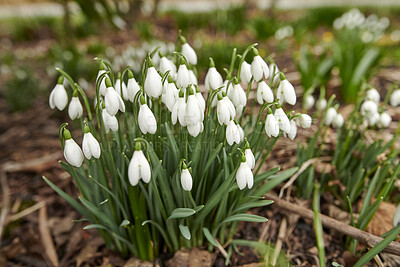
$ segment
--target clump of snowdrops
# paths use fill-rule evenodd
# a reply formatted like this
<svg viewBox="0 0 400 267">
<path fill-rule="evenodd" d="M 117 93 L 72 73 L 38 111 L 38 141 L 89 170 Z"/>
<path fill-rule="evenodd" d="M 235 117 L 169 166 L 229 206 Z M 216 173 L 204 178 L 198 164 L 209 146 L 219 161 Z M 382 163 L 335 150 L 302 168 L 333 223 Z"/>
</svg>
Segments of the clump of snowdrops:
<svg viewBox="0 0 400 267">
<path fill-rule="evenodd" d="M 68 104 L 68 95 L 63 84 L 63 76 L 67 79 L 72 89 L 72 99 L 69 104 L 68 112 L 71 119 L 80 121 L 83 135 L 82 147 L 75 142 L 79 135 L 72 136 L 65 122 L 59 132 L 66 162 L 61 162 L 62 167 L 71 174 L 81 194 L 80 203 L 62 191 L 46 178 L 46 182 L 82 214 L 89 223 L 84 229 L 97 228 L 107 245 L 125 257 L 132 254 L 142 259 L 151 259 L 166 251 L 173 252 L 183 247 L 189 248 L 208 244 L 210 250 L 214 246 L 230 244 L 240 221 L 265 222 L 267 218 L 247 213 L 250 208 L 269 205 L 273 202 L 263 198 L 264 194 L 292 175 L 296 168 L 280 172 L 278 165 L 261 173 L 261 167 L 268 157 L 278 138 L 284 135 L 294 140 L 298 127 L 309 128 L 312 120 L 308 115 L 282 110 L 285 103 L 293 106 L 296 102 L 295 89 L 273 62 L 268 66 L 253 44 L 240 55 L 233 49 L 231 62 L 224 81 L 212 59 L 204 82 L 205 88 L 201 91 L 197 78 L 197 55 L 183 36 L 179 35 L 175 52 L 168 54 L 158 53 L 159 63 L 155 66 L 152 59 L 157 54 L 156 50 L 148 54 L 142 65 L 140 84 L 127 66 L 119 75 L 114 73 L 111 65 L 99 58 L 100 68 L 96 82 L 95 106 L 91 108 L 83 89 L 66 73 L 58 68 L 62 76 L 50 95 L 50 107 L 64 110 Z M 257 88 L 256 100 L 260 105 L 258 114 L 245 116 L 246 111 L 257 103 L 248 99 L 252 86 Z M 234 242 L 227 246 L 228 257 L 232 254 Z M 246 55 L 253 56 L 250 64 L 245 61 Z"/>
</svg>

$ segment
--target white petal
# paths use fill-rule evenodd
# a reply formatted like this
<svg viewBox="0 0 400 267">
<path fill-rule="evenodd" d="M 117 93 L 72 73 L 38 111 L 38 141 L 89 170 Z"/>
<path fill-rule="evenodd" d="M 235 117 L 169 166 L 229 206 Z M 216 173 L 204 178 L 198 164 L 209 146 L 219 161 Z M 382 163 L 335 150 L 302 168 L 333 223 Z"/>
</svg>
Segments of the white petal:
<svg viewBox="0 0 400 267">
<path fill-rule="evenodd" d="M 283 89 L 284 98 L 287 103 L 291 105 L 295 105 L 296 103 L 296 96 L 294 88 L 292 84 L 286 79 L 280 82 L 282 83 L 279 84 L 283 84 L 282 87 L 283 85 L 282 91 Z"/>
<path fill-rule="evenodd" d="M 85 133 L 83 137 L 82 144 L 82 149 L 84 154 L 87 159 L 91 159 L 92 155 L 89 142 L 89 136 L 88 138 L 89 133 Z"/>
<path fill-rule="evenodd" d="M 162 84 L 161 77 L 158 73 L 154 67 L 150 67 L 147 71 L 147 73 L 144 85 L 144 89 L 147 95 L 152 96 L 150 97 L 158 98 L 162 93 Z"/>
<path fill-rule="evenodd" d="M 181 184 L 184 190 L 187 191 L 191 191 L 192 187 L 192 177 L 188 169 L 183 169 L 181 175 Z"/>
<path fill-rule="evenodd" d="M 83 160 L 83 156 L 82 151 L 81 149 L 73 139 L 67 139 L 69 140 L 65 140 L 64 152 L 64 156 L 68 163 L 72 165 L 72 166 L 79 167 L 82 165 Z"/>
<path fill-rule="evenodd" d="M 195 52 L 191 46 L 187 43 L 186 43 L 182 45 L 182 51 L 181 51 L 183 55 L 191 65 L 196 65 L 197 63 L 197 56 Z"/>
<path fill-rule="evenodd" d="M 247 181 L 247 176 L 246 178 L 247 173 L 247 169 L 248 167 L 246 162 L 241 162 L 241 163 L 237 171 L 236 176 L 236 181 L 239 189 L 242 190 L 246 187 Z"/>
<path fill-rule="evenodd" d="M 250 168 L 250 169 L 254 169 L 255 165 L 255 158 L 251 150 L 250 149 L 246 149 L 245 152 L 246 162 Z"/>
<path fill-rule="evenodd" d="M 140 163 L 138 155 L 139 151 L 135 151 L 129 164 L 128 171 L 128 175 L 129 181 L 132 186 L 136 186 L 138 184 L 140 177 L 140 172 L 139 165 Z"/>
<path fill-rule="evenodd" d="M 144 183 L 149 183 L 151 179 L 151 171 L 149 163 L 143 153 L 143 151 L 139 151 L 139 162 L 140 176 Z"/>
<path fill-rule="evenodd" d="M 72 97 L 68 110 L 69 118 L 70 116 L 71 120 L 77 119 L 81 117 L 83 113 L 83 108 L 80 102 L 78 97 Z"/>
</svg>

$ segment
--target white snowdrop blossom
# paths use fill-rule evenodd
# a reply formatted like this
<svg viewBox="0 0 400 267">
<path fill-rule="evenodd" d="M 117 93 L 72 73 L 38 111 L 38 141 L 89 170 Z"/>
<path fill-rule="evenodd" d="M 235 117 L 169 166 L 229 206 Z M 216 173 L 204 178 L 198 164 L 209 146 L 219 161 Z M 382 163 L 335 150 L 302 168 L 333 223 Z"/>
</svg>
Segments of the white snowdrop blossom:
<svg viewBox="0 0 400 267">
<path fill-rule="evenodd" d="M 240 73 L 240 78 L 244 85 L 245 84 L 247 86 L 249 84 L 252 77 L 251 69 L 251 65 L 245 61 L 244 60 L 241 66 Z"/>
<path fill-rule="evenodd" d="M 251 169 L 246 161 L 246 157 L 243 155 L 242 154 L 241 163 L 236 174 L 236 181 L 239 189 L 242 190 L 247 186 L 250 190 L 253 187 L 254 181 L 253 173 L 252 173 Z"/>
<path fill-rule="evenodd" d="M 99 92 L 100 96 L 104 96 L 106 92 L 106 86 L 105 82 L 106 78 L 109 78 L 107 74 L 103 76 L 101 82 L 100 81 Z M 100 69 L 97 76 L 96 80 L 96 84 L 100 78 L 101 75 L 106 72 L 105 68 L 103 63 L 101 63 Z M 105 69 L 102 69 L 103 68 Z"/>
<path fill-rule="evenodd" d="M 177 73 L 176 84 L 178 89 L 182 89 L 180 88 L 186 89 L 188 86 L 190 82 L 190 76 L 189 71 L 183 61 L 179 67 Z"/>
<path fill-rule="evenodd" d="M 182 45 L 182 50 L 181 52 L 184 57 L 185 57 L 189 64 L 194 65 L 198 64 L 197 63 L 197 57 L 196 53 L 192 47 L 185 41 Z"/>
<path fill-rule="evenodd" d="M 327 100 L 323 98 L 321 98 L 317 101 L 316 106 L 317 110 L 320 111 L 324 110 L 326 108 L 327 104 Z"/>
<path fill-rule="evenodd" d="M 140 101 L 141 103 L 138 115 L 138 121 L 139 127 L 141 131 L 144 135 L 148 133 L 153 134 L 156 132 L 157 128 L 157 123 L 154 115 L 148 106 L 145 102 L 144 96 L 142 94 Z"/>
<path fill-rule="evenodd" d="M 283 79 L 280 83 L 277 92 L 277 99 L 279 99 L 281 105 L 284 102 L 286 102 L 291 105 L 295 105 L 296 103 L 296 94 L 293 86 L 287 79 Z"/>
<path fill-rule="evenodd" d="M 378 104 L 380 100 L 380 95 L 378 91 L 374 88 L 367 90 L 366 93 L 366 99 L 369 100 L 370 100 Z"/>
<path fill-rule="evenodd" d="M 192 177 L 189 171 L 186 166 L 186 164 L 184 164 L 181 173 L 181 182 L 182 188 L 186 191 L 191 191 L 192 187 L 193 181 Z"/>
<path fill-rule="evenodd" d="M 291 120 L 290 123 L 290 132 L 288 134 L 289 139 L 294 140 L 297 134 L 297 126 L 294 120 Z"/>
<path fill-rule="evenodd" d="M 327 110 L 325 118 L 325 124 L 327 125 L 331 125 L 332 122 L 335 117 L 336 117 L 337 113 L 336 109 L 332 107 L 331 107 Z"/>
<path fill-rule="evenodd" d="M 227 142 L 231 147 L 233 144 L 234 143 L 239 144 L 240 142 L 240 132 L 239 132 L 235 122 L 232 119 L 228 124 L 226 130 L 226 138 Z"/>
<path fill-rule="evenodd" d="M 262 81 L 258 83 L 256 94 L 257 98 L 257 102 L 261 105 L 265 103 L 264 102 L 268 103 L 273 102 L 274 98 L 273 93 L 271 89 L 266 82 L 262 80 Z"/>
<path fill-rule="evenodd" d="M 251 72 L 254 79 L 257 82 L 264 78 L 267 79 L 268 79 L 269 75 L 269 68 L 265 61 L 258 55 L 258 52 L 255 52 L 256 55 L 255 55 L 251 64 Z"/>
<path fill-rule="evenodd" d="M 191 87 L 190 89 L 190 93 L 186 104 L 185 115 L 185 124 L 188 126 L 192 126 L 197 124 L 203 120 L 204 119 L 204 115 L 202 110 L 195 95 L 194 96 L 193 91 Z"/>
<path fill-rule="evenodd" d="M 81 118 L 83 113 L 83 108 L 78 96 L 77 95 L 77 91 L 75 91 L 68 108 L 68 114 L 71 120 L 73 120 Z"/>
<path fill-rule="evenodd" d="M 299 125 L 303 128 L 310 128 L 312 123 L 312 118 L 307 114 L 301 114 L 300 117 L 298 117 L 297 121 L 299 122 L 298 125 Z"/>
<path fill-rule="evenodd" d="M 189 83 L 194 85 L 198 85 L 198 81 L 196 76 L 193 70 L 189 70 Z"/>
<path fill-rule="evenodd" d="M 307 94 L 304 98 L 304 104 L 303 104 L 305 109 L 307 110 L 311 109 L 314 105 L 315 104 L 315 100 L 313 96 L 309 94 Z"/>
<path fill-rule="evenodd" d="M 274 115 L 270 109 L 268 108 L 269 111 L 268 112 L 266 117 L 265 126 L 265 131 L 268 137 L 277 137 L 279 134 L 279 126 L 277 121 Z"/>
<path fill-rule="evenodd" d="M 214 65 L 214 63 L 210 57 L 210 68 L 209 68 L 205 78 L 205 86 L 208 91 L 210 90 L 214 90 L 222 86 L 223 82 L 222 76 L 221 75 L 217 70 Z"/>
<path fill-rule="evenodd" d="M 342 127 L 344 123 L 344 119 L 342 115 L 339 113 L 333 118 L 332 122 L 332 126 L 337 129 L 341 128 Z"/>
<path fill-rule="evenodd" d="M 400 105 L 400 89 L 398 89 L 393 91 L 390 97 L 390 105 L 396 107 Z"/>
<path fill-rule="evenodd" d="M 84 154 L 86 158 L 90 160 L 92 156 L 95 158 L 99 158 L 101 154 L 101 149 L 99 143 L 90 131 L 89 127 L 86 124 L 84 130 L 85 131 L 82 142 L 82 149 Z"/>
<path fill-rule="evenodd" d="M 122 99 L 126 101 L 129 100 L 127 89 L 127 85 L 123 82 L 121 87 L 121 80 L 119 79 L 117 79 L 115 83 L 115 89 L 118 94 L 119 94 Z"/>
<path fill-rule="evenodd" d="M 79 167 L 82 165 L 83 161 L 83 154 L 81 149 L 77 143 L 72 139 L 70 132 L 66 129 L 64 129 L 65 144 L 64 145 L 64 157 L 69 164 L 75 167 Z"/>
<path fill-rule="evenodd" d="M 169 75 L 170 75 L 175 78 L 177 69 L 174 63 L 166 57 L 164 55 L 162 58 L 161 56 L 159 67 L 161 73 L 164 74 L 168 71 L 169 71 Z"/>
<path fill-rule="evenodd" d="M 129 77 L 127 85 L 127 97 L 129 101 L 133 102 L 136 95 L 140 90 L 139 84 L 137 82 L 133 76 L 133 74 L 129 69 L 128 71 L 128 75 Z"/>
<path fill-rule="evenodd" d="M 379 117 L 378 121 L 377 122 L 377 126 L 381 128 L 385 128 L 389 127 L 390 124 L 392 120 L 391 116 L 387 113 L 386 112 L 382 112 Z"/>
<path fill-rule="evenodd" d="M 195 95 L 199 105 L 200 105 L 201 108 L 203 113 L 205 112 L 206 105 L 205 98 L 204 100 L 203 96 L 198 87 L 197 86 Z"/>
<path fill-rule="evenodd" d="M 118 121 L 116 117 L 115 116 L 111 116 L 106 110 L 104 107 L 102 110 L 102 116 L 106 132 L 107 134 L 110 130 L 114 131 L 118 131 Z"/>
<path fill-rule="evenodd" d="M 145 93 L 151 97 L 156 98 L 156 99 L 161 96 L 162 92 L 162 82 L 161 77 L 158 73 L 154 66 L 152 66 L 148 68 L 147 73 L 144 84 L 144 87 Z M 152 65 L 151 59 L 148 65 Z"/>
<path fill-rule="evenodd" d="M 241 115 L 244 107 L 246 105 L 247 101 L 246 94 L 245 92 L 239 83 L 236 83 L 231 90 L 228 91 L 228 96 L 229 98 L 232 102 L 235 107 L 236 113 L 237 116 Z"/>
<path fill-rule="evenodd" d="M 107 112 L 112 116 L 113 116 L 120 110 L 125 113 L 125 105 L 122 99 L 112 86 L 111 83 L 110 79 L 106 78 L 106 92 L 104 98 L 104 102 Z"/>
<path fill-rule="evenodd" d="M 141 149 L 141 145 L 137 142 L 135 145 L 135 150 L 129 164 L 128 171 L 128 177 L 129 181 L 132 186 L 136 186 L 139 182 L 141 180 L 146 183 L 149 183 L 151 179 L 151 170 L 150 165 L 143 152 Z"/>
<path fill-rule="evenodd" d="M 376 114 L 378 114 L 378 108 L 377 104 L 374 101 L 368 100 L 364 102 L 363 103 L 361 106 L 361 114 L 366 117 L 370 117 Z"/>
<path fill-rule="evenodd" d="M 254 169 L 255 165 L 255 159 L 254 155 L 249 146 L 247 142 L 245 151 L 244 153 L 246 158 L 246 162 L 250 168 L 250 169 Z"/>
<path fill-rule="evenodd" d="M 186 103 L 184 98 L 184 94 L 182 90 L 179 92 L 179 96 L 176 102 L 175 103 L 171 113 L 171 120 L 173 124 L 174 126 L 178 120 L 181 126 L 186 126 L 185 117 Z"/>
<path fill-rule="evenodd" d="M 218 95 L 217 114 L 217 118 L 220 125 L 224 125 L 222 124 L 228 125 L 228 124 L 232 118 L 233 119 L 235 115 L 235 109 L 233 104 L 230 99 L 226 96 L 222 97 Z"/>
<path fill-rule="evenodd" d="M 279 105 L 276 110 L 274 115 L 277 122 L 278 122 L 279 128 L 280 129 L 287 134 L 291 133 L 290 132 L 290 128 L 291 128 L 290 122 L 287 116 L 281 107 Z"/>
<path fill-rule="evenodd" d="M 187 125 L 187 129 L 190 135 L 194 137 L 197 137 L 199 133 L 203 132 L 204 127 L 203 122 L 198 122 L 197 124 L 193 125 Z"/>
<path fill-rule="evenodd" d="M 162 101 L 166 106 L 171 113 L 173 108 L 178 97 L 179 91 L 176 87 L 177 86 L 173 83 L 172 78 L 173 77 L 169 76 L 167 81 L 164 84 L 164 91 L 162 95 Z"/>
<path fill-rule="evenodd" d="M 238 124 L 236 124 L 239 134 L 240 138 L 240 142 L 244 141 L 245 137 L 244 135 L 244 131 L 242 127 Z"/>
<path fill-rule="evenodd" d="M 68 95 L 63 84 L 63 78 L 61 77 L 60 76 L 58 84 L 56 85 L 50 94 L 49 99 L 49 105 L 51 109 L 54 109 L 56 107 L 61 111 L 67 106 L 68 102 Z"/>
</svg>

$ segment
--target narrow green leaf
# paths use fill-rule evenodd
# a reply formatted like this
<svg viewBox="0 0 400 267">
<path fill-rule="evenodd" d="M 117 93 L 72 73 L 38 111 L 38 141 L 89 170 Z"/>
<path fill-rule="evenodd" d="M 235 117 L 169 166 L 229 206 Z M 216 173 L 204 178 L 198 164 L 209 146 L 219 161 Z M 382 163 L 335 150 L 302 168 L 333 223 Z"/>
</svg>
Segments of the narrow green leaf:
<svg viewBox="0 0 400 267">
<path fill-rule="evenodd" d="M 256 222 L 265 222 L 269 220 L 265 218 L 264 217 L 252 214 L 237 214 L 229 217 L 222 221 L 221 224 L 237 221 Z"/>
<path fill-rule="evenodd" d="M 252 202 L 247 202 L 240 205 L 232 212 L 235 213 L 241 211 L 247 211 L 247 210 L 252 208 L 266 206 L 271 204 L 275 201 L 269 200 L 258 200 L 260 201 Z"/>
<path fill-rule="evenodd" d="M 173 219 L 181 218 L 185 218 L 191 216 L 197 212 L 193 209 L 187 208 L 175 208 L 177 209 L 173 210 L 171 214 L 168 218 L 168 220 Z"/>
<path fill-rule="evenodd" d="M 203 230 L 202 228 L 205 238 L 206 236 L 206 238 L 213 246 L 218 247 L 218 244 L 210 232 L 207 228 L 203 227 Z"/>
<path fill-rule="evenodd" d="M 185 239 L 190 240 L 191 238 L 191 234 L 188 227 L 181 224 L 179 224 L 179 228 L 182 235 Z"/>
<path fill-rule="evenodd" d="M 98 224 L 92 224 L 88 225 L 83 228 L 84 230 L 93 229 L 100 229 L 109 230 L 108 228 L 102 225 Z"/>
</svg>

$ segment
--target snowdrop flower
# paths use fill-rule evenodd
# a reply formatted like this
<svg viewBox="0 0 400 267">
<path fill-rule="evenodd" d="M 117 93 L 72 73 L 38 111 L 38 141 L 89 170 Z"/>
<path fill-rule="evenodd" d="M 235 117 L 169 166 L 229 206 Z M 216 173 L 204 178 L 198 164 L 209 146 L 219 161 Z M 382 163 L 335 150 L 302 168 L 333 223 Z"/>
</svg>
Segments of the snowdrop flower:
<svg viewBox="0 0 400 267">
<path fill-rule="evenodd" d="M 75 167 L 79 167 L 82 165 L 83 161 L 83 156 L 82 151 L 78 144 L 72 139 L 71 134 L 67 129 L 64 129 L 64 136 L 65 140 L 64 151 L 64 157 L 69 164 Z"/>
<path fill-rule="evenodd" d="M 323 98 L 321 98 L 317 101 L 316 106 L 317 110 L 320 111 L 324 110 L 326 108 L 327 104 L 327 100 Z"/>
<path fill-rule="evenodd" d="M 370 100 L 368 100 L 364 102 L 363 103 L 361 106 L 361 114 L 366 117 L 370 117 L 375 114 L 378 114 L 378 107 L 376 103 Z"/>
<path fill-rule="evenodd" d="M 258 83 L 256 95 L 257 95 L 257 101 L 260 105 L 264 104 L 264 102 L 268 103 L 273 102 L 274 98 L 273 93 L 271 89 L 266 82 L 262 80 L 262 81 Z"/>
<path fill-rule="evenodd" d="M 233 89 L 232 83 L 231 82 L 230 84 L 227 76 L 227 80 L 224 81 L 222 85 L 221 92 L 225 93 L 225 94 Z M 217 97 L 214 97 L 212 101 L 212 104 L 211 105 L 213 108 L 217 106 L 218 101 Z M 229 82 L 229 86 L 228 88 L 228 84 Z"/>
<path fill-rule="evenodd" d="M 237 127 L 235 122 L 233 121 L 235 120 L 231 120 L 228 124 L 226 130 L 226 138 L 227 142 L 231 147 L 233 144 L 234 143 L 239 144 L 240 142 L 240 134 Z"/>
<path fill-rule="evenodd" d="M 187 128 L 188 131 L 191 136 L 196 137 L 197 137 L 199 133 L 203 132 L 204 126 L 202 121 L 198 122 L 197 124 L 193 125 L 188 125 Z"/>
<path fill-rule="evenodd" d="M 204 114 L 206 106 L 205 98 L 204 100 L 203 96 L 201 92 L 200 91 L 200 90 L 198 86 L 196 86 L 196 93 L 195 95 L 198 102 Z"/>
<path fill-rule="evenodd" d="M 223 97 L 219 94 L 217 95 L 218 99 L 217 110 L 217 117 L 218 121 L 221 125 L 225 124 L 226 125 L 234 118 L 235 114 L 235 109 L 233 104 L 229 98 L 223 93 Z"/>
<path fill-rule="evenodd" d="M 212 58 L 210 58 L 210 66 L 206 75 L 205 80 L 205 86 L 208 91 L 210 90 L 214 90 L 222 86 L 223 82 L 222 76 L 221 75 L 217 70 L 215 67 L 215 64 Z"/>
<path fill-rule="evenodd" d="M 108 76 L 107 73 L 102 79 L 100 83 L 99 90 L 99 92 L 100 96 L 104 96 L 106 92 L 106 88 L 105 79 L 109 77 Z M 98 80 L 102 74 L 106 72 L 106 69 L 104 63 L 105 62 L 101 62 L 100 64 L 100 68 L 96 79 L 96 82 L 97 84 Z"/>
<path fill-rule="evenodd" d="M 140 98 L 140 107 L 138 115 L 138 121 L 139 127 L 140 129 L 143 134 L 147 134 L 148 133 L 153 134 L 156 132 L 157 128 L 157 123 L 154 115 L 146 103 L 143 94 Z"/>
<path fill-rule="evenodd" d="M 78 93 L 78 92 L 79 91 L 75 90 L 68 109 L 68 113 L 71 120 L 73 120 L 77 119 L 81 117 L 83 113 L 83 108 L 79 100 Z"/>
<path fill-rule="evenodd" d="M 313 96 L 309 94 L 307 94 L 306 96 L 305 94 L 304 101 L 303 105 L 306 110 L 307 110 L 311 109 L 314 105 L 315 104 L 315 100 Z"/>
<path fill-rule="evenodd" d="M 272 80 L 272 84 L 275 88 L 279 84 L 281 80 L 280 79 L 280 74 L 278 66 L 274 63 L 271 63 L 269 66 L 270 80 Z"/>
<path fill-rule="evenodd" d="M 246 158 L 243 154 L 241 158 L 241 163 L 238 169 L 236 174 L 236 178 L 237 184 L 239 189 L 242 190 L 247 186 L 250 190 L 252 188 L 254 183 L 254 179 L 253 174 L 247 162 L 246 163 Z"/>
<path fill-rule="evenodd" d="M 84 154 L 86 158 L 90 160 L 92 156 L 98 159 L 100 157 L 101 153 L 101 149 L 99 143 L 90 131 L 90 129 L 86 124 L 84 128 L 84 133 L 82 143 L 82 149 Z"/>
<path fill-rule="evenodd" d="M 149 67 L 147 70 L 147 74 L 145 79 L 144 86 L 145 93 L 151 97 L 156 98 L 156 99 L 161 96 L 162 92 L 162 82 L 161 77 L 158 73 L 154 67 L 154 65 L 151 59 L 149 59 Z"/>
<path fill-rule="evenodd" d="M 138 183 L 141 178 L 145 183 L 149 183 L 151 178 L 151 172 L 150 165 L 143 152 L 141 149 L 141 144 L 137 141 L 135 145 L 135 150 L 129 164 L 128 171 L 128 177 L 129 181 L 132 186 L 136 186 Z"/>
<path fill-rule="evenodd" d="M 191 191 L 192 187 L 193 180 L 191 175 L 185 163 L 183 163 L 183 165 L 181 173 L 181 182 L 182 188 L 186 191 Z"/>
<path fill-rule="evenodd" d="M 245 84 L 247 86 L 249 84 L 252 77 L 251 69 L 251 65 L 245 61 L 244 60 L 241 66 L 240 73 L 240 78 L 244 85 Z"/>
<path fill-rule="evenodd" d="M 139 84 L 138 84 L 133 75 L 132 71 L 128 70 L 128 82 L 126 90 L 127 92 L 127 96 L 129 100 L 129 101 L 133 102 L 136 95 L 140 90 Z"/>
<path fill-rule="evenodd" d="M 392 120 L 391 116 L 388 113 L 384 112 L 382 113 L 381 113 L 378 121 L 377 122 L 377 126 L 381 128 L 385 128 L 389 127 L 390 124 Z"/>
<path fill-rule="evenodd" d="M 251 64 L 251 72 L 253 77 L 255 81 L 259 82 L 263 77 L 263 75 L 265 79 L 268 79 L 269 75 L 269 68 L 265 61 L 259 55 L 257 49 L 253 48 L 253 51 L 255 55 Z"/>
<path fill-rule="evenodd" d="M 282 80 L 279 85 L 277 92 L 277 99 L 279 99 L 281 105 L 284 102 L 286 102 L 291 105 L 295 105 L 296 103 L 296 94 L 293 85 L 286 79 L 282 73 L 281 74 L 281 80 Z"/>
<path fill-rule="evenodd" d="M 332 107 L 330 107 L 327 111 L 325 118 L 325 124 L 327 125 L 331 125 L 332 122 L 335 117 L 336 117 L 337 113 L 336 109 Z"/>
<path fill-rule="evenodd" d="M 115 116 L 111 116 L 106 110 L 104 106 L 104 103 L 101 104 L 103 104 L 102 115 L 103 120 L 106 132 L 107 134 L 110 130 L 111 129 L 113 131 L 118 131 L 118 121 Z"/>
<path fill-rule="evenodd" d="M 376 103 L 379 103 L 380 99 L 380 95 L 378 91 L 374 88 L 367 90 L 366 93 L 366 99 L 369 100 L 370 100 Z"/>
<path fill-rule="evenodd" d="M 398 90 L 394 90 L 392 94 L 391 93 L 390 101 L 390 105 L 396 107 L 400 105 L 400 89 L 396 89 Z"/>
<path fill-rule="evenodd" d="M 193 70 L 189 70 L 189 83 L 194 85 L 198 85 L 197 77 L 196 76 Z"/>
<path fill-rule="evenodd" d="M 49 104 L 51 109 L 53 109 L 56 107 L 61 111 L 67 106 L 68 102 L 68 96 L 64 86 L 63 83 L 64 79 L 61 75 L 60 77 L 57 84 L 52 91 L 49 97 Z"/>
<path fill-rule="evenodd" d="M 160 60 L 159 68 L 161 73 L 164 74 L 168 71 L 171 76 L 174 77 L 176 76 L 176 69 L 177 71 L 175 64 L 170 60 L 167 57 L 163 56 L 162 56 Z"/>
<path fill-rule="evenodd" d="M 255 165 L 255 158 L 253 152 L 251 151 L 249 143 L 246 140 L 246 145 L 244 154 L 246 158 L 246 162 L 248 165 L 250 169 L 254 169 Z"/>
<path fill-rule="evenodd" d="M 228 96 L 234 105 L 236 109 L 236 115 L 238 116 L 242 114 L 243 109 L 247 102 L 246 93 L 238 82 L 236 78 L 235 80 L 235 84 L 232 89 L 228 91 Z"/>
<path fill-rule="evenodd" d="M 112 86 L 111 84 L 111 80 L 108 78 L 106 78 L 106 92 L 104 98 L 104 102 L 107 112 L 112 116 L 113 116 L 120 110 L 125 113 L 125 105 L 122 99 Z"/>
<path fill-rule="evenodd" d="M 197 63 L 197 56 L 193 48 L 187 43 L 186 39 L 182 36 L 179 38 L 181 38 L 182 44 L 182 48 L 181 52 L 184 57 L 185 57 L 189 64 L 194 65 L 198 64 Z"/>
<path fill-rule="evenodd" d="M 332 126 L 337 129 L 341 128 L 342 127 L 344 123 L 344 119 L 342 115 L 339 113 L 333 118 L 332 122 Z"/>
<path fill-rule="evenodd" d="M 244 138 L 244 132 L 242 128 L 239 124 L 236 124 L 239 134 L 240 138 L 240 142 L 244 141 L 245 136 Z"/>
<path fill-rule="evenodd" d="M 303 128 L 310 128 L 312 123 L 312 118 L 307 114 L 301 114 L 298 118 L 299 125 Z"/>
<path fill-rule="evenodd" d="M 181 63 L 178 69 L 176 81 L 176 84 L 178 88 L 179 89 L 188 87 L 188 86 L 190 82 L 190 75 L 184 60 L 185 59 L 181 58 Z"/>
<path fill-rule="evenodd" d="M 164 84 L 164 91 L 162 97 L 162 101 L 167 107 L 170 112 L 172 112 L 173 107 L 175 103 L 179 93 L 179 91 L 174 83 L 171 75 L 169 75 L 167 80 Z"/>
<path fill-rule="evenodd" d="M 185 113 L 185 124 L 188 126 L 192 126 L 197 124 L 203 120 L 204 119 L 204 115 L 192 88 L 189 89 L 189 94 L 186 106 Z"/>
<path fill-rule="evenodd" d="M 274 115 L 278 123 L 280 129 L 286 133 L 287 134 L 291 133 L 290 132 L 291 125 L 289 120 L 287 116 L 279 104 L 277 104 L 277 108 Z"/>
<path fill-rule="evenodd" d="M 267 110 L 267 113 L 265 125 L 265 131 L 268 137 L 277 137 L 279 134 L 279 125 L 273 113 L 272 115 L 272 111 L 269 107 Z"/>
<path fill-rule="evenodd" d="M 117 77 L 118 77 L 115 82 L 115 88 L 116 92 L 120 95 L 120 97 L 127 101 L 129 99 L 127 91 L 127 87 L 125 83 L 122 80 L 122 87 L 121 84 L 121 75 L 119 72 Z"/>
<path fill-rule="evenodd" d="M 296 137 L 297 133 L 297 126 L 294 120 L 291 120 L 290 123 L 290 133 L 289 131 L 288 136 L 291 140 L 295 140 L 293 139 Z"/>
<path fill-rule="evenodd" d="M 179 96 L 176 102 L 175 103 L 171 113 L 171 120 L 173 124 L 174 126 L 178 120 L 181 126 L 186 126 L 185 117 L 186 104 L 183 91 L 182 89 L 179 93 Z"/>
</svg>

